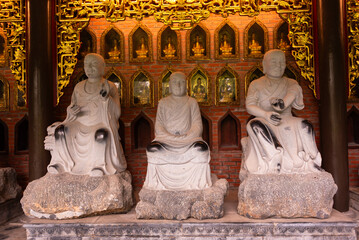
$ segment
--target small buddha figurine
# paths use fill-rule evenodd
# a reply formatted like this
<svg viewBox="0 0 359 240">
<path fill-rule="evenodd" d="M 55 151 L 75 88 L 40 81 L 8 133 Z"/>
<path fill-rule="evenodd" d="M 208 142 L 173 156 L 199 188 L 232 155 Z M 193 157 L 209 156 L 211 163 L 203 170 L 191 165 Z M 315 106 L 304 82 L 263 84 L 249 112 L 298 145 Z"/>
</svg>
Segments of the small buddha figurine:
<svg viewBox="0 0 359 240">
<path fill-rule="evenodd" d="M 250 55 L 257 55 L 262 53 L 261 50 L 262 50 L 262 46 L 256 41 L 256 37 L 254 32 L 252 35 L 252 39 L 250 45 L 249 44 Z"/>
<path fill-rule="evenodd" d="M 286 40 L 283 31 L 280 36 L 280 40 L 278 44 L 277 48 L 285 52 L 288 52 L 289 51 L 291 47 Z"/>
<path fill-rule="evenodd" d="M 197 57 L 203 57 L 204 55 L 204 50 L 205 50 L 201 44 L 200 42 L 200 38 L 198 34 L 196 37 L 196 38 L 195 42 L 193 46 L 192 51 L 194 52 L 194 56 Z"/>
<path fill-rule="evenodd" d="M 229 77 L 226 77 L 224 80 L 224 82 L 220 88 L 220 98 L 219 102 L 232 102 L 234 99 L 234 87 L 232 85 L 231 81 Z"/>
<path fill-rule="evenodd" d="M 144 37 L 141 37 L 141 42 L 140 47 L 137 51 L 136 49 L 137 57 L 137 58 L 142 59 L 146 58 L 147 56 L 148 50 L 146 46 L 145 45 L 145 41 Z"/>
<path fill-rule="evenodd" d="M 172 42 L 171 44 L 172 40 L 171 37 L 168 37 L 168 43 L 164 48 L 163 52 L 164 52 L 166 58 L 174 58 L 175 56 L 176 49 L 175 48 L 172 44 Z"/>
<path fill-rule="evenodd" d="M 199 102 L 205 102 L 206 98 L 206 90 L 202 83 L 202 81 L 200 77 L 198 77 L 197 82 L 197 84 L 193 87 L 193 91 L 192 96 Z"/>
<path fill-rule="evenodd" d="M 120 51 L 118 49 L 118 41 L 115 39 L 114 38 L 113 50 L 109 52 L 108 53 L 110 60 L 119 60 Z"/>
<path fill-rule="evenodd" d="M 220 53 L 221 51 L 220 55 L 229 56 L 227 55 L 232 55 L 232 48 L 230 44 L 227 39 L 227 35 L 225 33 L 223 36 L 223 42 L 221 44 L 220 49 Z"/>
<path fill-rule="evenodd" d="M 135 98 L 137 98 L 137 103 L 142 104 L 140 105 L 145 105 L 150 103 L 150 92 L 149 88 L 147 84 L 147 81 L 140 81 L 137 83 L 136 90 L 136 94 Z"/>
</svg>

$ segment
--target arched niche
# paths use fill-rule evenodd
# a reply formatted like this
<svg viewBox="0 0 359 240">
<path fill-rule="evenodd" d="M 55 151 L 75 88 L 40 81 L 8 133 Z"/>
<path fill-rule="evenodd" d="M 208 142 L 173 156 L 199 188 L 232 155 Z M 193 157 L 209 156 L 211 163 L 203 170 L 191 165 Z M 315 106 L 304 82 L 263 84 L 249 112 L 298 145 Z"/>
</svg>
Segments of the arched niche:
<svg viewBox="0 0 359 240">
<path fill-rule="evenodd" d="M 210 34 L 208 29 L 201 23 L 195 26 L 189 31 L 187 31 L 186 38 L 186 56 L 188 60 L 206 60 L 210 59 Z"/>
<path fill-rule="evenodd" d="M 8 154 L 9 145 L 8 142 L 8 127 L 5 122 L 3 122 L 0 118 L 0 154 Z"/>
<path fill-rule="evenodd" d="M 348 137 L 348 147 L 351 148 L 359 148 L 359 111 L 355 106 L 351 106 L 353 107 L 348 111 L 347 116 L 347 127 L 348 133 L 347 131 Z"/>
<path fill-rule="evenodd" d="M 20 121 L 16 123 L 15 128 L 15 154 L 23 154 L 28 152 L 28 118 L 26 114 Z"/>
<path fill-rule="evenodd" d="M 252 81 L 261 77 L 265 75 L 264 74 L 262 68 L 258 63 L 257 65 L 253 67 L 249 70 L 245 76 L 245 95 L 247 95 L 247 93 L 249 85 Z"/>
<path fill-rule="evenodd" d="M 130 32 L 129 37 L 129 48 L 130 62 L 152 62 L 153 58 L 153 54 L 152 35 L 149 29 L 144 25 L 140 23 Z"/>
<path fill-rule="evenodd" d="M 9 109 L 9 84 L 7 80 L 0 75 L 0 111 L 8 111 Z"/>
<path fill-rule="evenodd" d="M 284 75 L 284 76 L 288 78 L 289 78 L 296 80 L 299 84 L 300 80 L 300 76 L 299 78 L 300 75 L 296 69 L 289 65 L 288 64 L 285 70 Z"/>
<path fill-rule="evenodd" d="M 158 86 L 159 88 L 159 94 L 158 94 L 160 99 L 165 97 L 169 95 L 169 84 L 170 76 L 174 71 L 169 66 L 161 75 L 160 82 Z"/>
<path fill-rule="evenodd" d="M 106 79 L 112 82 L 116 85 L 120 99 L 121 107 L 123 104 L 123 106 L 125 105 L 124 98 L 124 92 L 125 88 L 123 78 L 120 72 L 116 71 L 113 67 L 106 75 Z"/>
<path fill-rule="evenodd" d="M 112 24 L 102 33 L 101 38 L 101 54 L 104 58 L 107 63 L 120 63 L 124 62 L 125 51 L 124 50 L 124 35 L 117 27 Z"/>
<path fill-rule="evenodd" d="M 7 55 L 8 57 L 7 50 L 7 38 L 2 34 L 0 34 L 0 67 L 2 67 L 6 66 L 7 60 Z"/>
<path fill-rule="evenodd" d="M 228 111 L 219 121 L 218 125 L 219 149 L 222 150 L 233 150 L 240 149 L 240 122 L 236 116 L 229 110 Z"/>
<path fill-rule="evenodd" d="M 216 80 L 216 104 L 219 105 L 228 105 L 239 104 L 239 77 L 237 73 L 228 65 L 225 66 L 225 67 L 221 69 L 217 75 Z"/>
<path fill-rule="evenodd" d="M 254 18 L 247 26 L 244 31 L 244 57 L 247 58 L 262 58 L 265 52 L 268 51 L 268 31 L 264 24 L 256 18 Z"/>
<path fill-rule="evenodd" d="M 75 77 L 73 81 L 74 81 L 73 85 L 75 86 L 76 84 L 82 81 L 87 79 L 88 78 L 84 71 L 82 71 L 78 73 Z"/>
<path fill-rule="evenodd" d="M 169 26 L 163 26 L 158 33 L 157 46 L 157 55 L 159 60 L 166 61 L 179 61 L 181 58 L 181 37 L 180 32 L 172 30 Z"/>
<path fill-rule="evenodd" d="M 288 37 L 289 31 L 289 26 L 287 22 L 285 21 L 280 21 L 276 26 L 274 30 L 274 35 L 273 43 L 274 47 L 283 51 L 288 55 L 290 54 L 291 48 L 290 42 Z"/>
<path fill-rule="evenodd" d="M 88 27 L 86 28 L 84 28 L 80 33 L 80 38 L 81 44 L 78 55 L 77 56 L 78 60 L 83 60 L 87 53 L 96 53 L 97 47 L 97 42 L 95 33 Z"/>
<path fill-rule="evenodd" d="M 145 149 L 146 149 L 147 145 L 151 142 L 154 137 L 153 136 L 153 124 L 151 120 L 147 115 L 142 112 L 132 121 L 131 127 L 132 129 L 132 149 L 136 150 Z"/>
<path fill-rule="evenodd" d="M 202 67 L 198 65 L 195 69 L 192 70 L 187 79 L 189 96 L 194 97 L 200 105 L 207 106 L 211 104 L 211 82 L 209 78 L 209 74 Z"/>
<path fill-rule="evenodd" d="M 153 105 L 153 81 L 149 74 L 145 71 L 143 69 L 139 69 L 131 78 L 130 91 L 130 96 L 131 106 L 136 107 L 152 107 Z"/>
<path fill-rule="evenodd" d="M 203 128 L 202 137 L 205 142 L 210 146 L 210 149 L 212 146 L 212 133 L 211 135 L 212 124 L 211 120 L 202 112 L 201 111 L 201 116 Z"/>
<path fill-rule="evenodd" d="M 226 18 L 221 24 L 215 31 L 214 37 L 215 43 L 215 58 L 218 59 L 226 59 L 239 58 L 239 32 L 237 27 L 232 23 L 228 20 Z"/>
<path fill-rule="evenodd" d="M 122 120 L 120 119 L 118 120 L 119 126 L 118 133 L 120 137 L 121 144 L 124 152 L 125 152 L 125 126 Z"/>
</svg>

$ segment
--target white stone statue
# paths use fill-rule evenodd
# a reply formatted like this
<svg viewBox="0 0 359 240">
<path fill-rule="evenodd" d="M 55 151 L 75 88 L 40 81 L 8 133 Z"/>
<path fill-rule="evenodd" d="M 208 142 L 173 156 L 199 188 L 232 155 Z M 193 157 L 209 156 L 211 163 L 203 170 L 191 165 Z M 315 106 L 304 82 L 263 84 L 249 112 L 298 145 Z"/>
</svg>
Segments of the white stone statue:
<svg viewBox="0 0 359 240">
<path fill-rule="evenodd" d="M 88 79 L 80 82 L 75 87 L 72 95 L 71 102 L 67 109 L 67 118 L 62 122 L 56 122 L 47 128 L 48 135 L 45 139 L 45 149 L 50 151 L 52 157 L 49 165 L 47 169 L 49 173 L 60 173 L 67 172 L 78 175 L 85 175 L 96 176 L 109 175 L 121 172 L 125 170 L 127 165 L 120 142 L 118 131 L 119 126 L 118 122 L 121 112 L 118 91 L 115 85 L 111 82 L 103 78 L 105 66 L 105 61 L 101 55 L 90 53 L 85 56 L 84 63 L 84 69 Z"/>
<path fill-rule="evenodd" d="M 155 139 L 147 148 L 148 168 L 144 188 L 155 190 L 183 190 L 204 189 L 212 185 L 209 161 L 210 163 L 210 153 L 208 145 L 202 140 L 202 129 L 203 131 L 201 116 L 197 101 L 193 98 L 187 95 L 186 86 L 186 78 L 184 74 L 180 72 L 175 72 L 171 74 L 169 84 L 170 95 L 160 100 L 157 111 L 155 127 Z"/>
<path fill-rule="evenodd" d="M 292 108 L 299 110 L 304 108 L 302 89 L 296 81 L 283 76 L 286 66 L 285 53 L 280 50 L 270 50 L 264 55 L 263 62 L 263 68 L 265 76 L 253 81 L 249 87 L 246 100 L 246 108 L 248 113 L 256 117 L 249 121 L 247 125 L 248 137 L 242 138 L 243 153 L 243 160 L 241 172 L 241 177 L 249 173 L 259 174 L 274 173 L 301 173 L 318 172 L 321 165 L 321 156 L 316 146 L 313 128 L 313 126 L 306 120 L 292 116 Z"/>
</svg>

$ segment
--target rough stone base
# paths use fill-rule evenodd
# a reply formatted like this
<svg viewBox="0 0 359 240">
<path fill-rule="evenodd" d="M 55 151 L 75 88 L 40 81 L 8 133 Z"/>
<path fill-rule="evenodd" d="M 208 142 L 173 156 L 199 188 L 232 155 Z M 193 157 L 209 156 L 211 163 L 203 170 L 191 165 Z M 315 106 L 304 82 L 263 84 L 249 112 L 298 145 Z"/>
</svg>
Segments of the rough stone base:
<svg viewBox="0 0 359 240">
<path fill-rule="evenodd" d="M 222 217 L 224 213 L 223 207 L 224 201 L 224 197 L 226 194 L 228 187 L 228 182 L 224 179 L 220 179 L 215 181 L 211 188 L 200 190 L 172 191 L 166 191 L 142 189 L 139 194 L 140 200 L 136 207 L 136 217 L 140 219 L 165 219 L 182 220 L 191 217 L 198 219 L 214 219 Z"/>
<path fill-rule="evenodd" d="M 22 192 L 22 188 L 18 185 L 17 180 L 17 175 L 15 169 L 11 168 L 0 168 L 0 203 L 6 202 L 8 200 L 16 198 L 20 196 Z"/>
<path fill-rule="evenodd" d="M 239 201 L 237 210 L 239 214 L 250 218 L 262 219 L 272 217 L 294 218 L 303 217 L 311 217 L 323 219 L 329 217 L 331 213 L 333 204 L 333 197 L 337 190 L 337 187 L 330 173 L 324 172 L 317 173 L 299 174 L 249 174 L 247 178 L 240 184 L 238 195 Z"/>
<path fill-rule="evenodd" d="M 126 171 L 113 175 L 107 175 L 99 177 L 93 177 L 85 175 L 73 175 L 68 173 L 58 174 L 52 174 L 48 173 L 43 177 L 30 183 L 27 187 L 21 200 L 22 207 L 25 215 L 32 217 L 54 219 L 62 219 L 75 218 L 96 215 L 116 213 L 124 213 L 131 209 L 133 202 L 131 178 L 130 172 Z"/>
</svg>

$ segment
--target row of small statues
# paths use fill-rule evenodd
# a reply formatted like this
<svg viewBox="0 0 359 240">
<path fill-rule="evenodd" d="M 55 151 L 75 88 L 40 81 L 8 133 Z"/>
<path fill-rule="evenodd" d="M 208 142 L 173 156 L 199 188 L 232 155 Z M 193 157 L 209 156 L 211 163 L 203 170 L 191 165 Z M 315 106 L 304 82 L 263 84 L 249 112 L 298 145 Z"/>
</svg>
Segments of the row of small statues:
<svg viewBox="0 0 359 240">
<path fill-rule="evenodd" d="M 227 34 L 223 34 L 219 49 L 219 55 L 226 57 L 233 55 L 233 47 L 231 43 L 228 38 Z M 205 48 L 200 36 L 196 35 L 194 43 L 191 49 L 191 52 L 194 57 L 202 58 L 205 54 Z M 248 48 L 249 50 L 249 55 L 257 55 L 262 54 L 263 47 L 256 38 L 255 32 L 253 33 L 249 42 Z M 167 42 L 162 50 L 166 58 L 171 59 L 176 57 L 177 50 L 175 46 L 171 37 L 167 37 Z M 148 57 L 149 50 L 144 37 L 141 37 L 139 45 L 135 51 L 138 59 L 144 59 Z M 114 39 L 112 49 L 108 53 L 109 59 L 114 61 L 118 61 L 121 53 L 120 51 L 119 42 L 117 39 Z M 277 47 L 285 52 L 289 51 L 290 47 L 289 43 L 285 39 L 284 34 L 282 33 Z M 91 48 L 86 51 L 91 53 Z M 92 46 L 88 43 L 88 47 Z"/>
</svg>

